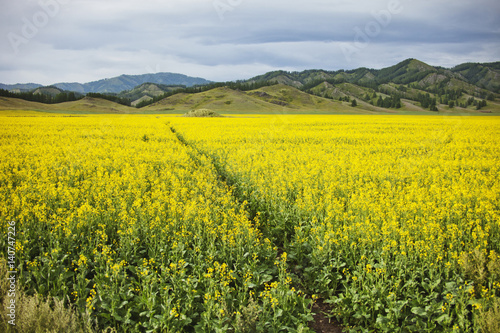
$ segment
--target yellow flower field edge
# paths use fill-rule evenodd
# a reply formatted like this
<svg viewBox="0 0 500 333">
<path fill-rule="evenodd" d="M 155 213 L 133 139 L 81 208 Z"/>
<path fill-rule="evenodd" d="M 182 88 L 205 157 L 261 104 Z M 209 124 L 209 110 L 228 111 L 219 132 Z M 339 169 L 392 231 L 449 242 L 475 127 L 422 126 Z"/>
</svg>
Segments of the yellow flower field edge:
<svg viewBox="0 0 500 333">
<path fill-rule="evenodd" d="M 248 202 L 248 211 L 259 218 L 262 232 L 287 252 L 292 278 L 300 280 L 309 288 L 308 293 L 319 293 L 332 307 L 331 316 L 344 324 L 347 331 L 416 332 L 495 332 L 499 326 L 500 266 L 500 176 L 500 118 L 347 116 L 327 117 L 302 116 L 290 117 L 271 116 L 249 119 L 175 119 L 171 124 L 185 143 L 212 158 L 218 171 L 233 187 L 237 197 Z"/>
<path fill-rule="evenodd" d="M 0 240 L 0 253 L 6 253 L 9 245 L 7 236 L 9 223 L 15 222 L 15 261 L 19 279 L 17 287 L 28 296 L 51 297 L 66 302 L 96 323 L 95 331 L 112 328 L 120 332 L 277 332 L 281 331 L 308 332 L 307 323 L 311 319 L 310 302 L 292 281 L 286 252 L 281 252 L 258 230 L 258 221 L 250 221 L 246 203 L 234 199 L 229 188 L 220 180 L 211 160 L 178 140 L 165 118 L 149 117 L 114 117 L 94 116 L 77 118 L 7 117 L 0 120 L 1 151 L 0 168 L 0 226 L 2 233 Z"/>
</svg>

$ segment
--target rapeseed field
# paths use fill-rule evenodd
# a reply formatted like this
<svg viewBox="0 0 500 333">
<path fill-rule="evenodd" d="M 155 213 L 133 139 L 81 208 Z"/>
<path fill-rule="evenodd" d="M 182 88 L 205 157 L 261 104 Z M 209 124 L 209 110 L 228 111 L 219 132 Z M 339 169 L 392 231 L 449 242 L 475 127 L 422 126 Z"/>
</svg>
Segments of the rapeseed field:
<svg viewBox="0 0 500 333">
<path fill-rule="evenodd" d="M 96 332 L 109 328 L 122 332 L 308 332 L 314 304 L 319 299 L 328 305 L 328 315 L 347 331 L 378 332 L 493 332 L 500 313 L 500 179 L 500 119 L 493 117 L 359 116 L 272 116 L 205 118 L 190 118 L 155 116 L 101 116 L 55 117 L 2 117 L 0 121 L 0 198 L 0 251 L 7 259 L 9 226 L 15 221 L 15 263 L 19 289 L 28 294 L 57 297 L 90 319 Z"/>
</svg>

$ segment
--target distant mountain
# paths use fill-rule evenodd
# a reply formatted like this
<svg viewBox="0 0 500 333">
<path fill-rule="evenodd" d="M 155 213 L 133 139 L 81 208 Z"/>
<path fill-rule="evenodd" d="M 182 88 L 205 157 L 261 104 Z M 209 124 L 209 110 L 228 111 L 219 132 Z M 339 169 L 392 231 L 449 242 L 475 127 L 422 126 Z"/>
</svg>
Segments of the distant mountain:
<svg viewBox="0 0 500 333">
<path fill-rule="evenodd" d="M 463 64 L 451 69 L 431 66 L 415 59 L 408 59 L 393 66 L 379 70 L 364 68 L 349 70 L 328 71 L 322 70 L 309 70 L 298 72 L 274 71 L 252 78 L 246 82 L 256 82 L 269 81 L 289 85 L 312 93 L 319 90 L 326 91 L 317 87 L 324 83 L 328 83 L 337 92 L 327 91 L 326 94 L 333 95 L 339 94 L 339 84 L 348 83 L 362 87 L 377 90 L 382 86 L 414 88 L 427 92 L 442 92 L 452 89 L 459 89 L 472 96 L 485 98 L 491 93 L 500 93 L 500 62 L 485 64 Z"/>
<path fill-rule="evenodd" d="M 6 84 L 1 84 L 0 82 L 0 89 L 8 90 L 19 93 L 20 92 L 25 92 L 33 90 L 37 88 L 42 87 L 42 85 L 33 83 L 19 84 L 14 84 L 10 85 Z"/>
<path fill-rule="evenodd" d="M 196 85 L 204 85 L 212 82 L 202 78 L 186 76 L 187 75 L 172 73 L 157 73 L 155 74 L 131 75 L 126 75 L 85 83 L 57 83 L 52 85 L 62 90 L 78 92 L 83 94 L 91 92 L 98 93 L 119 93 L 126 90 L 130 90 L 144 83 L 151 83 L 167 85 L 174 85 L 190 87 Z M 31 91 L 43 86 L 42 85 L 30 83 L 31 84 L 16 84 L 14 85 L 0 84 L 0 89 L 3 89 L 18 92 L 22 92 Z"/>
<path fill-rule="evenodd" d="M 118 77 L 83 84 L 77 83 L 62 83 L 47 87 L 34 84 L 14 85 L 9 88 L 18 89 L 17 93 L 0 90 L 0 107 L 18 105 L 15 98 L 46 103 L 59 103 L 65 101 L 74 101 L 72 105 L 80 111 L 87 107 L 97 110 L 94 103 L 107 98 L 106 106 L 99 106 L 107 112 L 132 112 L 121 107 L 112 107 L 109 101 L 126 100 L 126 104 L 138 107 L 139 112 L 179 113 L 202 108 L 211 109 L 220 113 L 272 113 L 276 112 L 293 113 L 403 113 L 414 112 L 428 114 L 434 112 L 461 114 L 500 113 L 500 62 L 490 63 L 467 63 L 451 68 L 435 67 L 415 59 L 407 59 L 393 66 L 381 69 L 360 68 L 352 70 L 327 71 L 314 69 L 300 72 L 274 71 L 250 79 L 233 82 L 212 82 L 179 74 L 165 73 L 138 75 L 122 75 Z M 82 93 L 96 92 L 91 103 L 87 100 L 78 103 L 74 100 L 82 98 Z M 5 85 L 0 85 L 0 89 L 10 89 Z"/>
<path fill-rule="evenodd" d="M 144 83 L 151 83 L 167 85 L 181 85 L 189 87 L 195 85 L 203 85 L 212 82 L 205 79 L 196 77 L 192 77 L 181 74 L 169 73 L 157 73 L 155 74 L 131 75 L 123 75 L 116 77 L 82 84 L 76 83 L 58 83 L 53 85 L 57 87 L 66 90 L 68 90 L 83 93 L 93 92 L 100 93 L 119 93 L 126 90 L 130 90 Z"/>
</svg>

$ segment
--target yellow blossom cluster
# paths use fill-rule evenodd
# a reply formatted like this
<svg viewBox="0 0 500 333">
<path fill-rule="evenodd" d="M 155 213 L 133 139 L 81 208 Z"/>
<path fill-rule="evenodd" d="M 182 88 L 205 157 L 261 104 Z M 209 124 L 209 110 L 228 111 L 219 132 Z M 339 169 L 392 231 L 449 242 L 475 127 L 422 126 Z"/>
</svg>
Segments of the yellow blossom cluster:
<svg viewBox="0 0 500 333">
<path fill-rule="evenodd" d="M 241 116 L 207 119 L 137 115 L 133 116 L 15 117 L 0 116 L 0 226 L 4 236 L 0 241 L 0 251 L 6 253 L 8 221 L 16 221 L 16 257 L 20 280 L 34 292 L 63 298 L 69 295 L 78 307 L 94 315 L 100 327 L 116 327 L 126 331 L 201 331 L 251 330 L 277 331 L 283 327 L 305 328 L 310 309 L 306 300 L 327 299 L 333 307 L 332 314 L 345 325 L 385 331 L 408 325 L 408 331 L 476 331 L 477 316 L 495 303 L 500 295 L 500 119 L 493 117 L 356 116 Z M 308 286 L 309 298 L 297 287 Z M 257 315 L 262 323 L 246 322 Z"/>
<path fill-rule="evenodd" d="M 466 318 L 459 310 L 458 299 L 466 299 L 463 288 L 453 287 L 455 282 L 462 286 L 467 280 L 476 284 L 477 297 L 485 299 L 499 282 L 500 276 L 492 273 L 480 281 L 466 270 L 472 267 L 488 275 L 487 263 L 500 262 L 490 258 L 479 264 L 466 267 L 460 258 L 477 250 L 486 258 L 491 253 L 500 253 L 500 119 L 495 117 L 352 116 L 275 116 L 204 119 L 176 119 L 172 124 L 189 145 L 212 158 L 218 169 L 234 186 L 234 193 L 248 202 L 250 209 L 259 212 L 258 222 L 265 235 L 274 243 L 281 243 L 297 262 L 307 265 L 303 273 L 306 280 L 344 310 L 338 320 L 348 320 L 347 325 L 376 325 L 375 321 L 385 323 L 388 317 L 384 308 L 415 297 L 413 308 L 406 306 L 407 316 L 420 320 L 430 303 L 441 304 L 451 318 Z M 368 307 L 356 313 L 352 312 L 354 300 L 361 303 L 354 308 Z M 440 317 L 439 324 L 445 328 L 447 317 Z M 419 300 L 422 293 L 430 295 L 427 300 Z M 379 304 L 377 308 L 370 308 L 370 304 Z M 439 315 L 440 310 L 427 316 Z"/>
<path fill-rule="evenodd" d="M 144 330 L 176 331 L 193 331 L 195 326 L 206 325 L 207 332 L 215 329 L 213 317 L 223 318 L 248 304 L 250 292 L 264 288 L 261 275 L 273 266 L 276 250 L 249 218 L 245 203 L 234 197 L 229 186 L 221 180 L 211 159 L 182 143 L 171 128 L 171 117 L 142 116 L 106 116 L 0 117 L 0 229 L 4 236 L 0 240 L 0 251 L 7 253 L 8 222 L 16 221 L 16 262 L 21 284 L 35 293 L 71 299 L 82 312 L 89 311 L 101 328 L 118 327 L 122 330 L 134 331 L 139 326 Z M 214 313 L 211 305 L 203 302 L 204 294 L 226 303 Z M 220 325 L 234 325 L 235 318 L 228 317 L 227 322 L 220 320 Z"/>
</svg>

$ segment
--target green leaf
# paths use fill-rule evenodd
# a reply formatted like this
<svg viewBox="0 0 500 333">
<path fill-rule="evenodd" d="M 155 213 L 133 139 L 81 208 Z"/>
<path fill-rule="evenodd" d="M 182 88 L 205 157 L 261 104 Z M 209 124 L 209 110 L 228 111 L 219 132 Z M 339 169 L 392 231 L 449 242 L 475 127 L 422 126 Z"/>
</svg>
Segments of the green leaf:
<svg viewBox="0 0 500 333">
<path fill-rule="evenodd" d="M 270 281 L 270 279 L 271 281 L 273 277 L 270 275 L 269 275 L 266 274 L 262 276 L 262 283 L 265 283 Z"/>
<path fill-rule="evenodd" d="M 434 289 L 438 287 L 441 283 L 442 282 L 441 279 L 439 279 L 432 284 L 432 289 Z"/>
<path fill-rule="evenodd" d="M 99 313 L 99 316 L 109 320 L 111 319 L 111 317 L 109 313 L 101 313 L 103 312 Z"/>
<path fill-rule="evenodd" d="M 442 315 L 438 318 L 435 321 L 439 324 L 443 326 L 444 326 L 443 323 L 449 322 L 450 318 L 447 314 L 444 314 Z"/>
<path fill-rule="evenodd" d="M 426 317 L 427 315 L 427 313 L 423 308 L 419 307 L 413 307 L 411 310 L 411 312 L 422 317 Z"/>
<path fill-rule="evenodd" d="M 389 319 L 386 317 L 382 316 L 378 316 L 376 320 L 376 323 L 382 325 L 384 325 L 389 322 Z"/>
<path fill-rule="evenodd" d="M 445 285 L 446 290 L 448 291 L 452 291 L 456 289 L 456 283 L 454 282 L 447 282 Z"/>
</svg>

